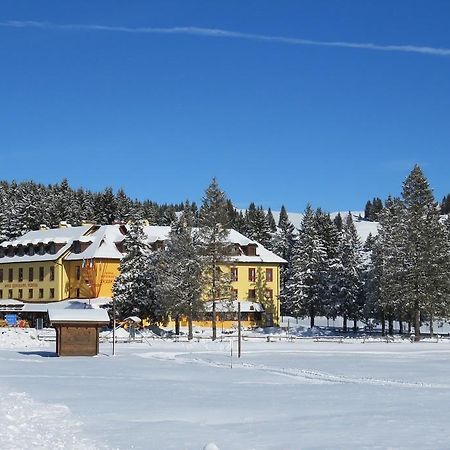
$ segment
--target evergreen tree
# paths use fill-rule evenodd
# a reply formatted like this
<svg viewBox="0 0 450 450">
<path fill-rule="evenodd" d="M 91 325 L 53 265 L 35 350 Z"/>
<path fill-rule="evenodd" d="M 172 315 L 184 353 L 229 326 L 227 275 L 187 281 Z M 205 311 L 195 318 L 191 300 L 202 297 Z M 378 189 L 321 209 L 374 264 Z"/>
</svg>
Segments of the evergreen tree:
<svg viewBox="0 0 450 450">
<path fill-rule="evenodd" d="M 431 323 L 436 314 L 447 313 L 449 303 L 449 254 L 448 239 L 443 226 L 439 220 L 439 212 L 429 185 L 420 167 L 416 165 L 404 183 L 402 195 L 406 213 L 406 253 L 404 275 L 404 294 L 408 307 L 414 312 L 415 339 L 420 340 L 420 331 L 421 313 L 429 312 Z"/>
<path fill-rule="evenodd" d="M 287 306 L 284 301 L 286 297 L 284 291 L 288 280 L 292 271 L 292 251 L 295 241 L 295 227 L 290 222 L 284 206 L 282 205 L 280 213 L 277 231 L 272 237 L 271 248 L 273 252 L 287 261 L 287 264 L 281 268 L 281 287 L 280 285 L 283 313 L 287 312 Z"/>
<path fill-rule="evenodd" d="M 271 233 L 275 233 L 277 230 L 276 222 L 275 221 L 272 213 L 271 208 L 269 208 L 266 216 L 269 227 Z"/>
<path fill-rule="evenodd" d="M 220 188 L 214 177 L 205 192 L 200 210 L 199 223 L 200 223 L 199 234 L 199 239 L 204 260 L 204 283 L 207 298 L 212 301 L 212 339 L 215 340 L 217 336 L 216 313 L 216 302 L 220 299 L 229 299 L 231 295 L 231 279 L 228 273 L 222 270 L 221 266 L 229 257 L 228 228 L 227 198 L 225 194 Z"/>
<path fill-rule="evenodd" d="M 158 283 L 157 292 L 168 306 L 169 313 L 176 321 L 176 333 L 179 334 L 179 318 L 184 315 L 188 320 L 188 337 L 190 341 L 193 337 L 193 319 L 203 311 L 204 303 L 201 298 L 203 288 L 202 279 L 204 264 L 196 232 L 191 229 L 194 218 L 191 210 L 186 207 L 177 225 L 172 228 L 166 250 L 161 254 L 158 264 Z"/>
<path fill-rule="evenodd" d="M 335 217 L 333 221 L 334 224 L 336 228 L 339 232 L 342 231 L 343 227 L 343 222 L 342 217 L 340 213 L 338 213 Z"/>
<path fill-rule="evenodd" d="M 340 262 L 337 266 L 337 275 L 335 288 L 336 292 L 335 298 L 337 299 L 337 311 L 343 318 L 343 327 L 345 333 L 347 330 L 347 319 L 351 317 L 354 321 L 354 328 L 356 328 L 356 321 L 361 317 L 362 313 L 361 295 L 362 283 L 361 275 L 362 269 L 361 244 L 354 225 L 350 212 L 346 218 L 345 224 L 343 228 L 339 249 L 339 258 Z"/>
<path fill-rule="evenodd" d="M 138 219 L 131 223 L 128 234 L 126 236 L 124 242 L 125 255 L 120 262 L 120 272 L 113 285 L 113 293 L 116 304 L 116 310 L 119 318 L 123 319 L 126 317 L 135 315 L 147 319 L 152 323 L 166 322 L 168 317 L 168 310 L 156 293 L 157 277 L 156 270 L 158 254 L 152 254 L 146 237 L 143 230 L 143 225 Z"/>
<path fill-rule="evenodd" d="M 116 208 L 115 219 L 120 222 L 128 222 L 133 216 L 135 214 L 134 207 L 132 200 L 127 196 L 124 190 L 120 188 L 117 193 L 115 197 Z"/>
<path fill-rule="evenodd" d="M 292 264 L 290 277 L 286 284 L 284 292 L 284 300 L 290 313 L 296 316 L 304 316 L 308 315 L 310 318 L 310 326 L 314 328 L 315 317 L 323 312 L 323 301 L 326 288 L 324 268 L 325 268 L 326 251 L 323 241 L 317 232 L 314 212 L 309 204 L 305 211 L 299 236 L 292 250 Z"/>
</svg>

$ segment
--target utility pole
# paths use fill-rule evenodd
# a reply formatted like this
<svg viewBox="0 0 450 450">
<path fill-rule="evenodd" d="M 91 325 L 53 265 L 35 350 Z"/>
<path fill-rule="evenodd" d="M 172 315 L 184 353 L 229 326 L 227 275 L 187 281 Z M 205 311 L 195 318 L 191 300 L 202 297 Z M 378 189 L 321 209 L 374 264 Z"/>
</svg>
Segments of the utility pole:
<svg viewBox="0 0 450 450">
<path fill-rule="evenodd" d="M 239 300 L 238 302 L 238 358 L 242 357 L 241 356 L 241 304 Z"/>
</svg>

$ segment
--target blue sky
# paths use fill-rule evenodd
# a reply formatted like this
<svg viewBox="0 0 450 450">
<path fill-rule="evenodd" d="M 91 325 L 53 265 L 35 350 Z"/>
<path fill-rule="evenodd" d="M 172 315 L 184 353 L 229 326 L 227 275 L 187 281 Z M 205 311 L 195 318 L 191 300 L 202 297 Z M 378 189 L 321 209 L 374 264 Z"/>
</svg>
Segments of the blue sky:
<svg viewBox="0 0 450 450">
<path fill-rule="evenodd" d="M 109 185 L 124 188 L 130 196 L 163 202 L 198 201 L 211 177 L 215 175 L 236 206 L 242 207 L 253 201 L 276 210 L 284 203 L 292 211 L 302 211 L 308 201 L 327 210 L 363 209 L 367 198 L 399 194 L 402 182 L 415 163 L 422 165 L 438 199 L 450 192 L 448 170 L 450 159 L 450 31 L 448 24 L 450 1 L 295 0 L 232 0 L 214 1 L 164 0 L 102 1 L 80 0 L 76 2 L 3 0 L 0 15 L 0 178 L 52 183 L 67 177 L 72 185 L 97 190 Z"/>
</svg>

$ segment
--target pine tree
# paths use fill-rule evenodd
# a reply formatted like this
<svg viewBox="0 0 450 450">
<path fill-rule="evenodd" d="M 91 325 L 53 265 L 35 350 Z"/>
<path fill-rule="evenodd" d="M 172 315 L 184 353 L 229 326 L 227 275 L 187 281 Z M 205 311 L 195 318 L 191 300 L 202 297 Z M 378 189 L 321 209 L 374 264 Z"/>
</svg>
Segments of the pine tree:
<svg viewBox="0 0 450 450">
<path fill-rule="evenodd" d="M 124 190 L 120 188 L 115 196 L 116 208 L 115 220 L 122 222 L 127 222 L 135 215 L 134 206 L 132 200 L 127 196 Z"/>
<path fill-rule="evenodd" d="M 415 339 L 420 340 L 420 331 L 421 313 L 428 312 L 432 320 L 436 313 L 440 314 L 448 310 L 449 298 L 449 288 L 448 284 L 449 270 L 449 261 L 448 240 L 443 226 L 439 221 L 439 212 L 429 185 L 420 167 L 416 165 L 404 183 L 402 195 L 406 213 L 407 232 L 406 241 L 406 255 L 404 275 L 405 279 L 404 288 L 404 293 L 407 304 L 414 314 Z"/>
<path fill-rule="evenodd" d="M 271 208 L 269 208 L 266 216 L 269 227 L 271 233 L 275 233 L 277 230 L 276 222 L 275 221 L 272 213 Z"/>
<path fill-rule="evenodd" d="M 290 222 L 284 206 L 282 206 L 280 213 L 277 231 L 272 237 L 271 248 L 273 252 L 287 261 L 287 264 L 281 268 L 281 296 L 283 313 L 287 313 L 288 306 L 285 302 L 286 296 L 284 292 L 287 282 L 290 277 L 292 270 L 292 252 L 295 241 L 295 227 Z"/>
<path fill-rule="evenodd" d="M 176 334 L 179 334 L 179 318 L 184 315 L 188 320 L 188 337 L 190 341 L 193 337 L 193 319 L 204 310 L 204 303 L 201 298 L 203 287 L 202 279 L 204 267 L 204 260 L 201 254 L 197 233 L 192 230 L 193 215 L 191 210 L 186 207 L 177 225 L 173 227 L 166 249 L 161 255 L 158 264 L 158 283 L 157 292 L 168 306 L 169 313 L 176 321 Z"/>
<path fill-rule="evenodd" d="M 353 328 L 356 328 L 356 321 L 362 316 L 361 291 L 362 287 L 361 274 L 362 269 L 361 248 L 361 244 L 354 225 L 350 212 L 346 217 L 346 221 L 342 231 L 339 249 L 339 256 L 340 263 L 337 267 L 337 273 L 335 289 L 336 292 L 335 297 L 337 301 L 337 311 L 343 318 L 343 327 L 345 333 L 347 330 L 347 319 L 352 318 L 355 324 Z"/>
<path fill-rule="evenodd" d="M 126 253 L 120 263 L 120 273 L 113 285 L 113 293 L 116 304 L 116 309 L 118 316 L 122 319 L 126 317 L 136 315 L 140 317 L 148 319 L 151 323 L 158 323 L 167 321 L 168 315 L 168 309 L 166 306 L 156 294 L 157 276 L 156 270 L 158 254 L 152 254 L 146 237 L 143 230 L 143 225 L 138 219 L 131 223 L 129 231 L 124 240 L 124 248 Z"/>
<path fill-rule="evenodd" d="M 231 279 L 228 273 L 222 271 L 221 265 L 229 259 L 228 227 L 227 198 L 225 194 L 220 188 L 214 177 L 205 192 L 200 210 L 199 223 L 200 223 L 199 234 L 199 239 L 204 260 L 204 284 L 207 296 L 212 302 L 212 339 L 215 340 L 217 336 L 216 315 L 216 303 L 218 299 L 229 299 L 231 295 Z"/>
<path fill-rule="evenodd" d="M 296 316 L 304 316 L 308 315 L 310 318 L 310 326 L 314 328 L 315 317 L 323 312 L 323 301 L 326 288 L 324 268 L 325 268 L 326 250 L 323 242 L 317 231 L 314 212 L 308 204 L 304 214 L 299 236 L 293 248 L 292 257 L 292 265 L 290 277 L 286 284 L 284 292 L 284 300 L 290 313 Z"/>
</svg>

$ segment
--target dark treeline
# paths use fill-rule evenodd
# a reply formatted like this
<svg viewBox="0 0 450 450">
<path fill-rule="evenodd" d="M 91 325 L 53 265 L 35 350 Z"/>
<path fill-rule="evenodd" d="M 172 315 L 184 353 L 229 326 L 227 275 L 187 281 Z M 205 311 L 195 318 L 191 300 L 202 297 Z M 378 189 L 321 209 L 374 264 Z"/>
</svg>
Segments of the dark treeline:
<svg viewBox="0 0 450 450">
<path fill-rule="evenodd" d="M 148 200 L 142 201 L 134 200 L 127 196 L 123 189 L 119 189 L 115 194 L 109 186 L 102 192 L 94 192 L 81 188 L 74 190 L 65 178 L 61 183 L 46 185 L 36 183 L 32 181 L 20 182 L 0 182 L 0 241 L 11 240 L 31 230 L 39 229 L 40 225 L 55 227 L 62 221 L 66 221 L 74 226 L 80 225 L 84 222 L 93 222 L 101 224 L 111 224 L 117 222 L 125 222 L 136 216 L 144 218 L 153 224 L 162 225 L 170 225 L 176 218 L 176 212 L 182 210 L 187 204 L 161 204 Z M 196 211 L 196 204 L 187 205 Z"/>
</svg>

